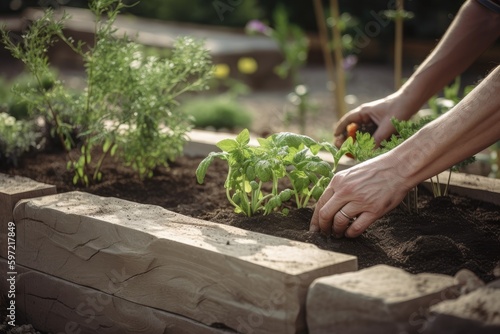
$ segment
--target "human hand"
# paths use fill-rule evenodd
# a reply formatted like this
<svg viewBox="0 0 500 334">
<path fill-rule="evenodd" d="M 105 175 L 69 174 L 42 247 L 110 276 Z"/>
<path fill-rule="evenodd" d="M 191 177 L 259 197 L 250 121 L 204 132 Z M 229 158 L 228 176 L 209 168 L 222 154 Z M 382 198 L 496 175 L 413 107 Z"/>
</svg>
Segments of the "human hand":
<svg viewBox="0 0 500 334">
<path fill-rule="evenodd" d="M 384 98 L 368 103 L 363 104 L 347 113 L 339 120 L 335 126 L 334 134 L 335 138 L 335 145 L 339 148 L 347 138 L 345 132 L 347 125 L 354 123 L 363 124 L 374 123 L 378 126 L 373 135 L 376 144 L 378 147 L 381 141 L 388 138 L 395 130 L 391 122 L 392 116 L 400 120 L 408 120 L 415 111 L 416 113 L 416 108 L 407 105 L 407 98 L 399 93 L 395 93 Z"/>
<path fill-rule="evenodd" d="M 398 166 L 391 163 L 391 156 L 382 155 L 370 160 L 336 173 L 334 177 L 318 201 L 310 223 L 310 231 L 320 231 L 327 235 L 355 237 L 361 234 L 377 219 L 398 205 L 409 190 L 404 179 L 396 174 L 391 166 Z"/>
</svg>

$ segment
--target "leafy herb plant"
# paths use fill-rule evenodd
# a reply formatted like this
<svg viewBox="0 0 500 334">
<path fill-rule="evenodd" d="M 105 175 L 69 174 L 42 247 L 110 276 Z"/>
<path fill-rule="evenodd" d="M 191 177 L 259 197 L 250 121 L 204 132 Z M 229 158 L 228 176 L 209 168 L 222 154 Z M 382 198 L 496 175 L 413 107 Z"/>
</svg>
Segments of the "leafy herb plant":
<svg viewBox="0 0 500 334">
<path fill-rule="evenodd" d="M 200 163 L 196 172 L 197 181 L 202 184 L 208 169 L 213 160 L 218 158 L 228 162 L 228 173 L 225 183 L 227 197 L 236 212 L 251 216 L 257 213 L 267 214 L 280 210 L 286 214 L 287 209 L 282 205 L 292 199 L 298 209 L 307 206 L 310 200 L 318 200 L 333 176 L 336 167 L 343 153 L 335 148 L 332 144 L 325 142 L 320 143 L 307 136 L 287 132 L 274 134 L 266 138 L 258 138 L 259 146 L 251 146 L 249 130 L 245 129 L 234 139 L 225 139 L 217 143 L 217 147 L 221 149 L 221 152 L 212 152 Z M 333 167 L 317 155 L 322 149 L 332 154 L 335 162 Z M 288 180 L 290 187 L 282 189 L 280 180 Z"/>
<path fill-rule="evenodd" d="M 68 169 L 74 171 L 73 183 L 87 184 L 102 180 L 101 165 L 106 158 L 114 156 L 135 170 L 141 178 L 151 176 L 155 167 L 164 165 L 182 153 L 186 132 L 192 127 L 178 108 L 178 97 L 187 92 L 208 89 L 207 84 L 213 72 L 209 55 L 200 42 L 188 37 L 178 39 L 168 57 L 162 58 L 144 55 L 142 46 L 133 42 L 126 36 L 118 36 L 113 25 L 119 13 L 125 6 L 121 0 L 95 0 L 90 2 L 90 9 L 95 16 L 94 45 L 85 45 L 81 42 L 76 42 L 63 34 L 63 26 L 68 17 L 65 13 L 59 19 L 52 10 L 47 10 L 42 18 L 34 22 L 23 36 L 22 42 L 17 44 L 10 39 L 7 31 L 2 30 L 3 42 L 13 55 L 25 63 L 28 70 L 35 78 L 38 84 L 18 92 L 29 105 L 32 114 L 42 115 L 52 126 L 52 134 L 58 138 L 68 153 Z M 86 88 L 77 95 L 67 89 L 62 81 L 53 78 L 54 85 L 49 89 L 44 89 L 42 79 L 51 74 L 47 51 L 57 40 L 62 41 L 83 59 L 86 71 Z"/>
</svg>

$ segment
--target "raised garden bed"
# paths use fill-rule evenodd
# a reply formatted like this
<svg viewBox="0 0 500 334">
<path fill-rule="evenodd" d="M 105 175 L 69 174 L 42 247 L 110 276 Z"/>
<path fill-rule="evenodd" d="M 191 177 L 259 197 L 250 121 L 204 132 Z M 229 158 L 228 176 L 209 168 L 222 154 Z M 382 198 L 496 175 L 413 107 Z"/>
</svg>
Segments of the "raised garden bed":
<svg viewBox="0 0 500 334">
<path fill-rule="evenodd" d="M 105 180 L 101 183 L 87 188 L 71 186 L 71 173 L 66 172 L 63 152 L 54 152 L 27 158 L 20 167 L 6 172 L 25 176 L 41 182 L 55 185 L 59 192 L 79 190 L 102 196 L 111 196 L 141 203 L 153 204 L 181 214 L 210 221 L 232 225 L 259 232 L 316 244 L 321 248 L 358 255 L 360 268 L 382 263 L 397 266 L 412 272 L 434 272 L 452 275 L 462 268 L 468 268 L 485 280 L 493 280 L 493 270 L 500 258 L 493 250 L 500 249 L 500 207 L 490 203 L 456 195 L 435 199 L 422 188 L 419 214 L 409 214 L 400 208 L 380 219 L 361 238 L 336 240 L 314 233 L 307 232 L 312 210 L 306 209 L 294 212 L 286 217 L 279 214 L 249 218 L 235 214 L 227 201 L 223 186 L 226 170 L 224 163 L 215 161 L 208 171 L 205 185 L 197 185 L 194 172 L 202 158 L 182 157 L 172 164 L 170 170 L 157 170 L 155 177 L 142 182 L 128 170 L 110 163 L 104 169 Z M 489 197 L 493 202 L 496 198 L 490 189 Z M 499 182 L 488 178 L 490 185 Z M 472 180 L 482 177 L 470 176 L 468 183 Z"/>
<path fill-rule="evenodd" d="M 419 214 L 408 214 L 400 209 L 396 209 L 379 220 L 362 236 L 356 239 L 336 239 L 307 231 L 312 211 L 308 209 L 293 211 L 286 218 L 280 215 L 258 216 L 249 219 L 234 214 L 227 203 L 223 187 L 226 166 L 216 161 L 210 168 L 204 185 L 197 185 L 194 172 L 202 157 L 183 157 L 171 164 L 170 170 L 157 169 L 152 179 L 141 181 L 135 178 L 131 172 L 110 162 L 103 169 L 104 179 L 102 183 L 87 188 L 71 187 L 71 174 L 66 171 L 63 152 L 47 152 L 43 154 L 26 157 L 18 168 L 2 169 L 1 173 L 21 175 L 42 182 L 56 185 L 58 192 L 82 191 L 108 197 L 115 197 L 141 203 L 154 204 L 182 215 L 220 223 L 281 238 L 315 244 L 321 249 L 357 256 L 359 269 L 369 269 L 378 264 L 384 264 L 403 269 L 411 273 L 438 273 L 454 276 L 460 269 L 467 268 L 485 282 L 493 281 L 500 262 L 500 208 L 491 203 L 454 195 L 450 197 L 434 199 L 428 195 L 422 194 Z M 196 317 L 196 311 L 189 318 L 195 323 L 189 323 L 166 314 L 156 314 L 153 310 L 160 305 L 154 303 L 151 317 L 180 325 L 200 329 L 196 322 L 206 320 Z M 229 320 L 224 322 L 212 321 L 203 322 L 213 327 L 203 327 L 205 332 L 210 332 L 219 325 L 224 330 L 236 330 L 240 332 L 249 332 Z M 492 180 L 486 197 L 492 201 L 498 200 L 498 180 Z M 50 281 L 47 286 L 65 286 L 64 291 L 81 291 L 67 283 Z M 296 319 L 302 324 L 289 332 L 307 332 L 303 314 Z M 257 332 L 272 331 L 273 322 L 268 322 L 264 329 L 259 325 Z M 478 177 L 472 176 L 468 181 L 479 185 Z M 23 219 L 34 220 L 35 216 L 25 213 Z M 105 292 L 121 299 L 119 294 L 99 288 Z M 142 215 L 140 210 L 134 221 L 140 223 Z M 122 309 L 127 309 L 126 302 L 117 302 Z M 305 284 L 310 284 L 315 276 L 310 276 Z M 76 283 L 92 287 L 77 279 Z M 319 276 L 332 274 L 327 271 Z M 252 283 L 246 282 L 245 290 Z M 32 274 L 34 282 L 38 274 Z M 455 189 L 465 189 L 455 185 Z M 36 264 L 36 258 L 30 267 Z M 250 275 L 253 270 L 243 275 Z M 92 290 L 85 293 L 96 293 Z M 426 193 L 423 187 L 421 193 Z M 108 203 L 102 200 L 103 205 Z M 68 281 L 75 283 L 74 279 Z"/>
</svg>

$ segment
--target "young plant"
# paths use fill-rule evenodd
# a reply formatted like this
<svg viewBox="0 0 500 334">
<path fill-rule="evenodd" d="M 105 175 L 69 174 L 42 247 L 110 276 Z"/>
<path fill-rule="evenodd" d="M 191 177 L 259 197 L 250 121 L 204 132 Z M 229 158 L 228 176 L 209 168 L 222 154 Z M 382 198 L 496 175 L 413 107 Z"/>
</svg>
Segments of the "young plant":
<svg viewBox="0 0 500 334">
<path fill-rule="evenodd" d="M 63 27 L 68 15 L 56 20 L 52 10 L 47 10 L 42 18 L 34 22 L 25 34 L 21 43 L 17 44 L 10 40 L 7 32 L 2 29 L 3 41 L 14 57 L 22 60 L 31 74 L 36 78 L 38 85 L 18 92 L 29 102 L 32 114 L 41 114 L 52 126 L 52 134 L 57 136 L 68 153 L 68 168 L 74 172 L 73 182 L 87 185 L 102 179 L 101 165 L 106 158 L 116 155 L 125 165 L 133 168 L 141 178 L 150 177 L 157 166 L 165 165 L 181 154 L 186 135 L 192 126 L 178 108 L 178 97 L 186 92 L 205 90 L 213 71 L 209 55 L 200 42 L 188 37 L 178 39 L 168 57 L 160 59 L 153 56 L 144 56 L 142 46 L 129 40 L 126 36 L 118 38 L 113 24 L 124 4 L 121 0 L 90 1 L 90 9 L 95 17 L 95 41 L 93 45 L 78 44 L 63 34 Z M 86 88 L 76 96 L 64 86 L 63 82 L 54 78 L 54 85 L 49 89 L 42 89 L 42 79 L 51 73 L 47 53 L 48 49 L 57 40 L 62 41 L 83 59 L 86 71 Z"/>
<path fill-rule="evenodd" d="M 258 141 L 260 146 L 256 148 L 258 159 L 256 171 L 258 171 L 257 175 L 262 179 L 270 176 L 273 182 L 272 193 L 274 198 L 282 199 L 277 188 L 279 178 L 286 177 L 292 186 L 291 193 L 298 208 L 306 207 L 310 199 L 318 200 L 325 188 L 333 176 L 333 170 L 329 164 L 316 155 L 322 149 L 328 150 L 334 157 L 337 151 L 330 143 L 319 143 L 307 136 L 285 132 L 272 135 L 265 139 L 259 138 Z M 282 204 L 276 199 L 278 205 Z M 270 201 L 274 201 L 272 197 Z"/>
<path fill-rule="evenodd" d="M 375 143 L 373 137 L 368 133 L 356 132 L 355 136 L 356 140 L 353 139 L 353 136 L 349 136 L 340 149 L 350 154 L 359 161 L 364 161 L 389 151 L 393 149 L 409 138 L 424 126 L 436 118 L 434 116 L 428 116 L 415 120 L 402 121 L 392 118 L 391 121 L 396 130 L 396 134 L 392 135 L 390 139 L 382 141 L 380 147 L 375 150 Z M 449 168 L 448 180 L 443 191 L 438 175 L 430 178 L 434 197 L 445 196 L 448 194 L 448 190 L 451 177 L 451 172 L 460 168 L 474 161 L 475 157 L 471 157 Z M 417 204 L 418 196 L 418 190 L 415 186 L 408 194 L 402 203 L 409 212 L 418 212 Z"/>
<path fill-rule="evenodd" d="M 202 184 L 209 166 L 216 157 L 228 162 L 228 174 L 224 185 L 229 202 L 235 207 L 235 212 L 251 216 L 257 213 L 268 214 L 281 208 L 285 213 L 284 203 L 293 198 L 297 208 L 305 207 L 311 199 L 317 200 L 321 195 L 333 176 L 334 170 L 329 164 L 316 155 L 322 148 L 331 153 L 335 161 L 340 160 L 339 151 L 329 143 L 319 143 L 307 136 L 290 133 L 282 133 L 274 134 L 266 138 L 258 138 L 259 146 L 249 146 L 250 136 L 249 132 L 246 128 L 234 139 L 225 139 L 216 144 L 223 152 L 211 152 L 200 164 L 196 172 L 197 181 Z M 280 189 L 281 180 L 288 180 L 291 188 Z"/>
</svg>

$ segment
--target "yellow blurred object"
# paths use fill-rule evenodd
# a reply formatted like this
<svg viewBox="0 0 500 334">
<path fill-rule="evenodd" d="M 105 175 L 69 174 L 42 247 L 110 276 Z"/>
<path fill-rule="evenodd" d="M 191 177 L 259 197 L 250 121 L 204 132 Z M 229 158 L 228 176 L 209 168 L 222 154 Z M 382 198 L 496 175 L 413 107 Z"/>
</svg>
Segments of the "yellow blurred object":
<svg viewBox="0 0 500 334">
<path fill-rule="evenodd" d="M 226 64 L 217 64 L 215 67 L 214 76 L 219 79 L 223 79 L 229 76 L 230 70 L 229 66 Z"/>
<path fill-rule="evenodd" d="M 244 74 L 252 74 L 256 72 L 258 67 L 257 61 L 253 58 L 249 57 L 243 57 L 238 60 L 238 62 L 237 66 L 239 71 Z"/>
</svg>

